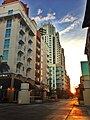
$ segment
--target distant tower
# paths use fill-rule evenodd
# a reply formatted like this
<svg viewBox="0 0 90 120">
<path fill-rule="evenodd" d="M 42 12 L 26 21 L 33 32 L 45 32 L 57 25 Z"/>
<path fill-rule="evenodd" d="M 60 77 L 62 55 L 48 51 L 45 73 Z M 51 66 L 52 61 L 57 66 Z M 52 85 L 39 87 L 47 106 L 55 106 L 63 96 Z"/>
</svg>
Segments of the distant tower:
<svg viewBox="0 0 90 120">
<path fill-rule="evenodd" d="M 49 82 L 51 89 L 55 89 L 54 90 L 57 88 L 62 89 L 60 90 L 65 89 L 66 89 L 64 84 L 65 82 L 65 61 L 64 50 L 61 46 L 59 37 L 59 33 L 55 31 L 55 27 L 51 24 L 50 23 L 42 25 L 40 29 L 39 29 L 42 36 L 42 38 L 49 47 L 49 69 L 50 73 L 49 78 Z"/>
</svg>

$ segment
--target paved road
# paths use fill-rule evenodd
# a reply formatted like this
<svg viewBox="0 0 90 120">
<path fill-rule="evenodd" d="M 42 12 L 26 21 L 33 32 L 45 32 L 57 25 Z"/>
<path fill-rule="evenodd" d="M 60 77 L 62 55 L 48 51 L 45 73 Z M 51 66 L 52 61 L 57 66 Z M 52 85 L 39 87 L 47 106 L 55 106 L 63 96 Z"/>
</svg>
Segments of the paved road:
<svg viewBox="0 0 90 120">
<path fill-rule="evenodd" d="M 86 110 L 84 109 L 86 108 L 81 107 L 82 108 L 78 107 L 80 108 L 76 107 L 73 107 L 73 105 L 76 101 L 76 99 L 71 99 L 69 100 L 61 100 L 57 102 L 44 103 L 42 104 L 27 105 L 5 104 L 0 104 L 0 120 L 78 120 L 76 119 L 81 120 L 90 120 L 88 117 L 88 114 Z M 80 118 L 80 116 L 84 116 L 85 119 Z M 83 108 L 83 110 L 81 109 Z M 78 114 L 78 118 L 77 116 Z M 79 118 L 81 119 L 78 119 Z"/>
</svg>

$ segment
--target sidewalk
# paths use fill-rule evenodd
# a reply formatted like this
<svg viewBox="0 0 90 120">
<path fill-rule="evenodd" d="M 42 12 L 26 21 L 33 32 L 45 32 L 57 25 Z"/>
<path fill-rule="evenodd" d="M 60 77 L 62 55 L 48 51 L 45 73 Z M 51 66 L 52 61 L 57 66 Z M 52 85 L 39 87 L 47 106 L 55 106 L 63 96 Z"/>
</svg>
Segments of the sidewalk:
<svg viewBox="0 0 90 120">
<path fill-rule="evenodd" d="M 77 101 L 73 106 L 72 110 L 68 116 L 66 120 L 90 120 L 90 106 L 83 105 L 79 105 Z"/>
<path fill-rule="evenodd" d="M 87 109 L 89 116 L 90 114 L 90 106 L 82 105 L 79 104 L 78 101 L 74 104 L 74 106 L 79 107 L 85 107 Z"/>
</svg>

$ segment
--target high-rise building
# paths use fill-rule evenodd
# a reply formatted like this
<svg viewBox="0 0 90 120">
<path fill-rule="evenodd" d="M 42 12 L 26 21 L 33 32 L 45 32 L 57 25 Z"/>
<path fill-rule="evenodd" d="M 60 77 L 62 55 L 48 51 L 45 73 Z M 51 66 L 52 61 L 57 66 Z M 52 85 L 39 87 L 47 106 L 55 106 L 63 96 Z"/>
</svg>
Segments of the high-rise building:
<svg viewBox="0 0 90 120">
<path fill-rule="evenodd" d="M 64 89 L 63 90 L 66 88 L 61 86 L 64 86 L 65 82 L 64 83 L 65 79 L 65 61 L 64 50 L 61 46 L 59 37 L 59 33 L 57 32 L 56 32 L 55 28 L 52 24 L 48 23 L 50 24 L 46 24 L 42 25 L 40 29 L 39 29 L 42 36 L 42 38 L 49 47 L 49 73 L 50 71 L 49 78 L 49 82 L 50 88 L 55 90 L 57 88 L 62 89 L 60 90 Z"/>
<path fill-rule="evenodd" d="M 0 55 L 4 56 L 2 62 L 6 62 L 9 65 L 10 69 L 9 74 L 10 72 L 10 79 L 9 79 L 7 84 L 2 84 L 6 82 L 6 75 L 2 75 L 3 83 L 1 79 L 0 83 L 6 91 L 9 86 L 12 89 L 14 87 L 16 94 L 20 87 L 20 83 L 23 82 L 28 82 L 32 84 L 36 83 L 35 82 L 35 72 L 36 54 L 36 45 L 37 27 L 35 21 L 30 19 L 28 13 L 29 13 L 29 9 L 26 4 L 18 0 L 5 0 L 0 7 Z M 6 94 L 7 91 L 3 92 Z M 13 95 L 16 96 L 18 95 Z"/>
</svg>

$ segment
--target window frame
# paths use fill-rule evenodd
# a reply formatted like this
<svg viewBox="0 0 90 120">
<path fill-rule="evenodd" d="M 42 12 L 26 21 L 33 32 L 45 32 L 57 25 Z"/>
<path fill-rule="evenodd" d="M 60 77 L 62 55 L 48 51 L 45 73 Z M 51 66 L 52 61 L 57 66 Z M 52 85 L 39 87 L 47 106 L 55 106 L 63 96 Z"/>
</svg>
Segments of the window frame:
<svg viewBox="0 0 90 120">
<path fill-rule="evenodd" d="M 10 45 L 10 39 L 5 39 L 4 42 L 4 49 L 9 49 Z"/>
</svg>

